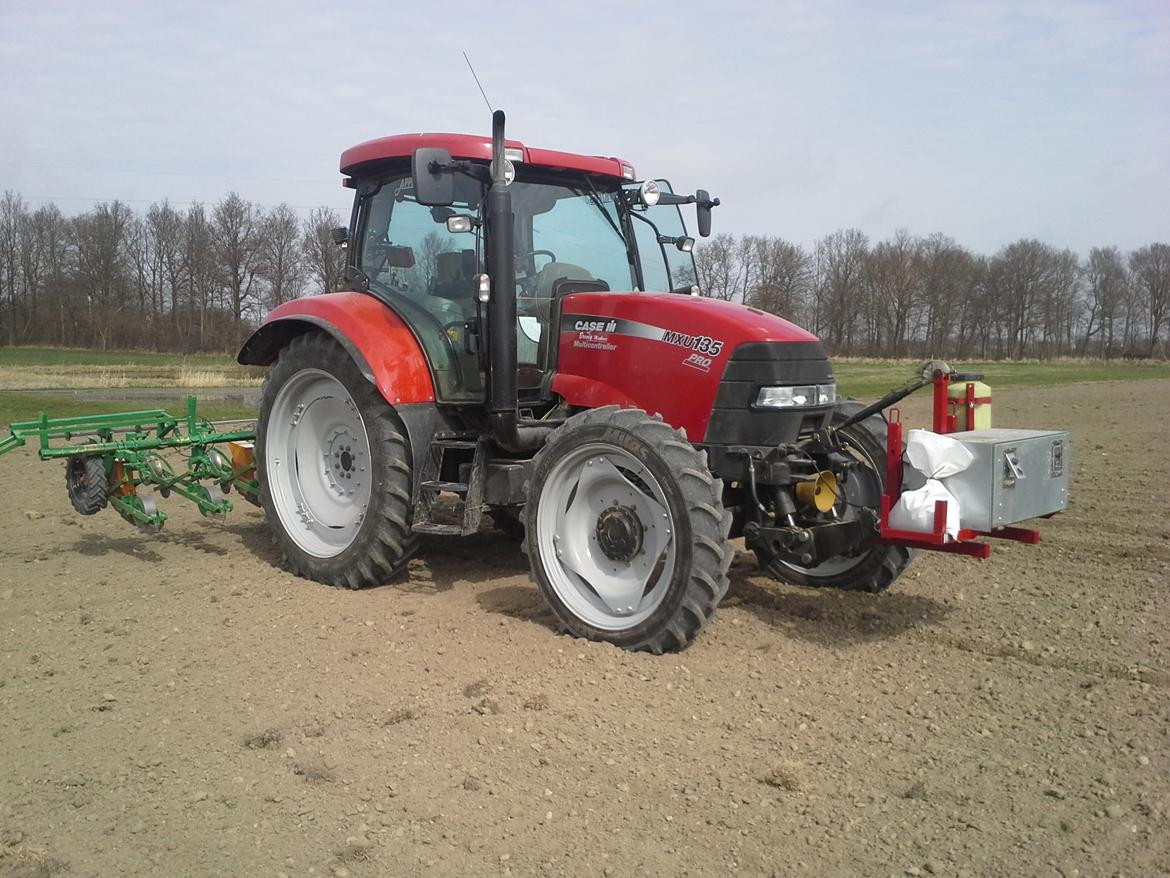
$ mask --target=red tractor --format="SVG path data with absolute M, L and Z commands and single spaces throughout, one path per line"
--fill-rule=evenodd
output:
M 576 635 L 655 653 L 685 648 L 712 616 L 727 589 L 733 538 L 743 536 L 769 574 L 789 583 L 882 591 L 906 569 L 911 549 L 877 539 L 886 467 L 887 425 L 878 407 L 838 400 L 832 368 L 818 338 L 783 319 L 745 306 L 700 297 L 680 205 L 695 204 L 699 235 L 708 236 L 714 200 L 705 192 L 676 195 L 664 180 L 640 182 L 624 160 L 542 150 L 504 139 L 504 114 L 494 114 L 492 138 L 441 134 L 402 135 L 363 143 L 343 153 L 340 168 L 355 195 L 351 223 L 334 236 L 346 249 L 346 278 L 352 290 L 293 301 L 274 310 L 238 354 L 241 364 L 272 366 L 262 396 L 255 449 L 261 501 L 270 527 L 294 573 L 332 585 L 359 588 L 383 583 L 404 569 L 421 535 L 476 533 L 485 511 L 501 529 L 524 538 L 534 579 L 559 619 Z M 434 515 L 440 493 L 460 497 L 454 517 Z

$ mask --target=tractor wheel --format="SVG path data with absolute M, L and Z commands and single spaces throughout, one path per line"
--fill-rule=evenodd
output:
M 705 454 L 691 446 L 683 433 L 641 411 L 611 406 L 577 414 L 555 431 L 537 456 L 526 509 L 527 550 L 534 580 L 565 627 L 575 635 L 657 654 L 685 648 L 711 618 L 728 587 L 727 571 L 735 551 L 726 540 L 732 517 L 722 508 L 722 484 L 708 470 Z
M 309 333 L 292 339 L 270 371 L 262 393 L 255 452 L 261 504 L 274 539 L 294 574 L 331 585 L 358 588 L 379 585 L 403 570 L 416 547 L 417 539 L 411 532 L 412 463 L 407 433 L 398 416 L 360 372 L 342 346 L 322 333 Z
M 756 549 L 756 554 L 762 568 L 775 579 L 798 585 L 816 587 L 832 587 L 876 593 L 886 590 L 906 568 L 913 556 L 912 550 L 899 546 L 871 544 L 853 554 L 830 559 L 814 567 L 805 567 L 780 560 L 766 550 Z M 858 507 L 880 508 L 885 479 L 884 465 L 887 443 L 887 421 L 880 415 L 875 415 L 842 431 L 854 456 L 867 465 L 853 470 L 844 485 L 844 495 L 838 502 L 838 515 L 843 519 L 850 518 Z M 839 404 L 832 418 L 838 424 L 863 407 L 860 402 L 848 401 Z
M 95 455 L 83 455 L 68 458 L 66 462 L 66 478 L 67 492 L 73 508 L 82 515 L 93 515 L 107 506 L 109 487 L 107 476 L 102 458 Z

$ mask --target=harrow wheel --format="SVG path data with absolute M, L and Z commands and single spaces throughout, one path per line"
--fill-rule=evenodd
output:
M 104 463 L 101 457 L 94 455 L 82 455 L 68 458 L 66 464 L 66 484 L 68 496 L 74 509 L 82 515 L 92 515 L 106 507 L 108 502 L 109 484 Z
M 684 649 L 713 615 L 728 586 L 727 570 L 735 552 L 727 541 L 731 518 L 722 505 L 722 483 L 709 472 L 705 454 L 691 446 L 683 433 L 641 411 L 612 406 L 581 413 L 560 426 L 537 456 L 526 512 L 527 549 L 534 578 L 552 609 L 571 633 L 588 639 L 608 641 L 627 649 L 659 653 Z
M 406 431 L 396 413 L 361 374 L 346 351 L 334 340 L 323 333 L 308 333 L 291 340 L 268 375 L 262 395 L 255 450 L 261 504 L 273 538 L 295 574 L 331 585 L 358 588 L 380 584 L 401 571 L 416 548 L 417 538 L 410 532 L 412 464 Z

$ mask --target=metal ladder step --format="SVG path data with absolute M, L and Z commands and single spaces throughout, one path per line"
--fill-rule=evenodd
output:
M 465 483 L 434 480 L 420 482 L 420 487 L 425 490 L 432 490 L 438 492 L 449 492 L 459 494 L 466 494 L 469 489 L 469 485 Z
M 475 440 L 460 435 L 446 436 L 438 434 L 422 457 L 420 475 L 414 497 L 412 531 L 419 533 L 450 535 L 470 535 L 478 530 L 483 514 L 483 485 L 487 446 L 486 436 Z M 461 525 L 435 521 L 432 516 L 432 506 L 442 492 L 457 494 L 460 499 L 458 507 L 452 511 L 462 519 Z M 445 468 L 451 473 L 451 467 L 445 467 L 447 452 L 456 451 L 461 460 L 451 459 L 452 466 L 457 461 L 461 467 L 470 464 L 470 474 L 467 482 L 443 480 L 440 476 Z M 465 459 L 468 451 L 472 452 L 471 461 Z
M 412 530 L 417 533 L 438 535 L 457 536 L 464 535 L 462 525 L 443 524 L 432 522 L 421 523 L 417 522 L 412 526 Z

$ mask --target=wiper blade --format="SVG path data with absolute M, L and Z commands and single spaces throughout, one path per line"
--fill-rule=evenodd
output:
M 586 175 L 584 179 L 588 186 L 590 191 L 587 193 L 592 201 L 598 208 L 623 243 L 626 244 L 626 238 L 620 228 L 604 205 L 590 177 Z

